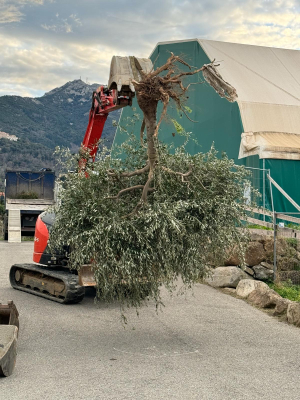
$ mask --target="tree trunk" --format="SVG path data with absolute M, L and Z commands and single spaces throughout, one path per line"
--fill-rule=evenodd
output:
M 156 141 L 155 135 L 156 125 L 157 123 L 156 118 L 158 101 L 151 101 L 147 102 L 143 97 L 139 96 L 138 90 L 137 93 L 137 97 L 138 103 L 144 115 L 145 127 L 146 127 L 147 147 L 148 162 L 150 167 L 147 181 L 144 187 L 141 198 L 142 202 L 147 203 L 147 197 L 154 175 L 154 170 L 158 160 L 157 149 L 155 141 Z

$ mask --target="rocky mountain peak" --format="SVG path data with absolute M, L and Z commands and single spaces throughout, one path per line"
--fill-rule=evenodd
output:
M 88 84 L 81 80 L 82 79 L 78 79 L 76 80 L 70 81 L 60 87 L 58 87 L 50 91 L 45 93 L 43 97 L 57 95 L 72 96 L 70 97 L 77 96 L 84 97 L 88 95 L 89 94 L 91 95 L 93 90 L 95 90 L 98 88 L 99 84 L 95 83 L 91 84 Z

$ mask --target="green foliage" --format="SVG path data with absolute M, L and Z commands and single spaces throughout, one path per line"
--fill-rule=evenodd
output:
M 282 282 L 280 283 L 269 283 L 269 286 L 284 298 L 286 298 L 292 301 L 300 301 L 300 286 L 298 285 L 294 285 L 288 282 Z
M 289 223 L 285 225 L 287 226 L 286 227 L 297 230 L 300 230 L 300 226 L 299 224 Z
M 247 228 L 250 229 L 255 229 L 268 230 L 272 230 L 272 228 L 266 227 L 261 225 L 255 224 L 247 224 Z
M 172 122 L 178 134 L 180 134 L 184 133 L 184 129 L 175 119 L 171 119 Z
M 0 218 L 2 218 L 4 216 L 5 212 L 5 205 L 6 204 L 0 203 Z
M 88 85 L 80 81 L 73 81 L 39 98 L 23 98 L 19 96 L 0 96 L 0 130 L 19 137 L 16 142 L 4 138 L 0 139 L 0 192 L 3 188 L 5 169 L 28 170 L 38 170 L 45 167 L 54 168 L 55 164 L 53 153 L 55 146 L 69 146 L 73 152 L 77 152 L 83 138 L 88 122 L 88 115 L 91 105 L 91 94 L 99 86 L 98 84 Z M 102 136 L 106 140 L 108 148 L 112 144 L 116 128 L 114 120 L 118 121 L 121 109 L 109 114 Z
M 117 199 L 113 199 L 122 189 L 137 185 L 144 185 L 148 174 L 137 175 L 130 178 L 121 177 L 123 171 L 133 171 L 144 166 L 147 158 L 145 151 L 138 141 L 132 139 L 121 146 L 119 152 L 127 154 L 126 160 L 112 159 L 105 148 L 94 165 L 87 165 L 88 178 L 82 173 L 67 172 L 76 170 L 78 159 L 65 150 L 59 152 L 60 159 L 65 168 L 66 172 L 60 193 L 60 202 L 55 207 L 56 219 L 50 238 L 52 249 L 60 248 L 63 244 L 71 247 L 70 267 L 76 269 L 87 262 L 92 264 L 97 283 L 97 297 L 109 301 L 118 300 L 130 306 L 138 307 L 145 297 L 153 298 L 158 306 L 160 302 L 160 289 L 163 284 L 170 292 L 174 289 L 177 279 L 181 278 L 187 288 L 204 276 L 206 266 L 212 258 L 224 258 L 226 250 L 236 244 L 243 250 L 243 236 L 238 228 L 241 226 L 240 217 L 243 212 L 243 184 L 247 176 L 246 170 L 225 157 L 219 158 L 213 148 L 206 154 L 189 155 L 183 147 L 177 149 L 172 156 L 165 145 L 159 142 L 159 163 L 155 169 L 154 190 L 148 197 L 148 201 L 137 214 L 131 214 L 141 197 L 141 190 L 131 190 Z M 161 166 L 173 171 L 187 172 L 192 165 L 192 172 L 187 182 L 182 181 L 182 177 L 169 172 Z M 108 170 L 117 172 L 117 176 L 113 178 L 108 175 Z
M 183 108 L 184 108 L 186 112 L 191 113 L 192 113 L 192 109 L 191 108 L 187 106 L 183 106 Z
M 290 246 L 297 250 L 298 248 L 299 243 L 297 239 L 295 238 L 287 238 L 286 241 Z
M 23 191 L 21 192 L 14 197 L 17 199 L 38 199 L 39 197 L 37 193 L 32 191 L 26 191 L 28 192 Z

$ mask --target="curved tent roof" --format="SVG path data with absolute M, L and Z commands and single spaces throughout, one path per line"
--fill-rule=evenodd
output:
M 300 159 L 299 141 L 300 136 L 300 51 L 232 43 L 199 39 L 196 39 L 210 60 L 215 60 L 220 62 L 218 70 L 222 77 L 236 89 L 238 96 L 238 104 L 244 129 L 241 142 L 239 158 L 257 154 L 262 158 Z

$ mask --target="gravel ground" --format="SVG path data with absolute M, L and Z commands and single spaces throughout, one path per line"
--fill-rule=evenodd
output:
M 200 284 L 185 296 L 170 297 L 164 293 L 165 308 L 157 314 L 152 303 L 141 309 L 138 318 L 134 310 L 128 310 L 128 324 L 124 327 L 120 321 L 120 311 L 118 305 L 93 304 L 93 291 L 89 290 L 81 304 L 75 305 L 62 305 L 14 290 L 9 286 L 8 275 L 12 263 L 31 262 L 33 243 L 8 244 L 2 241 L 0 245 L 0 297 L 1 301 L 14 300 L 20 313 L 19 349 L 15 371 L 11 377 L 0 379 L 0 400 L 71 399 L 107 400 L 122 399 L 182 399 L 216 400 L 277 399 L 298 400 L 300 396 L 300 329 L 282 323 L 242 301 Z

